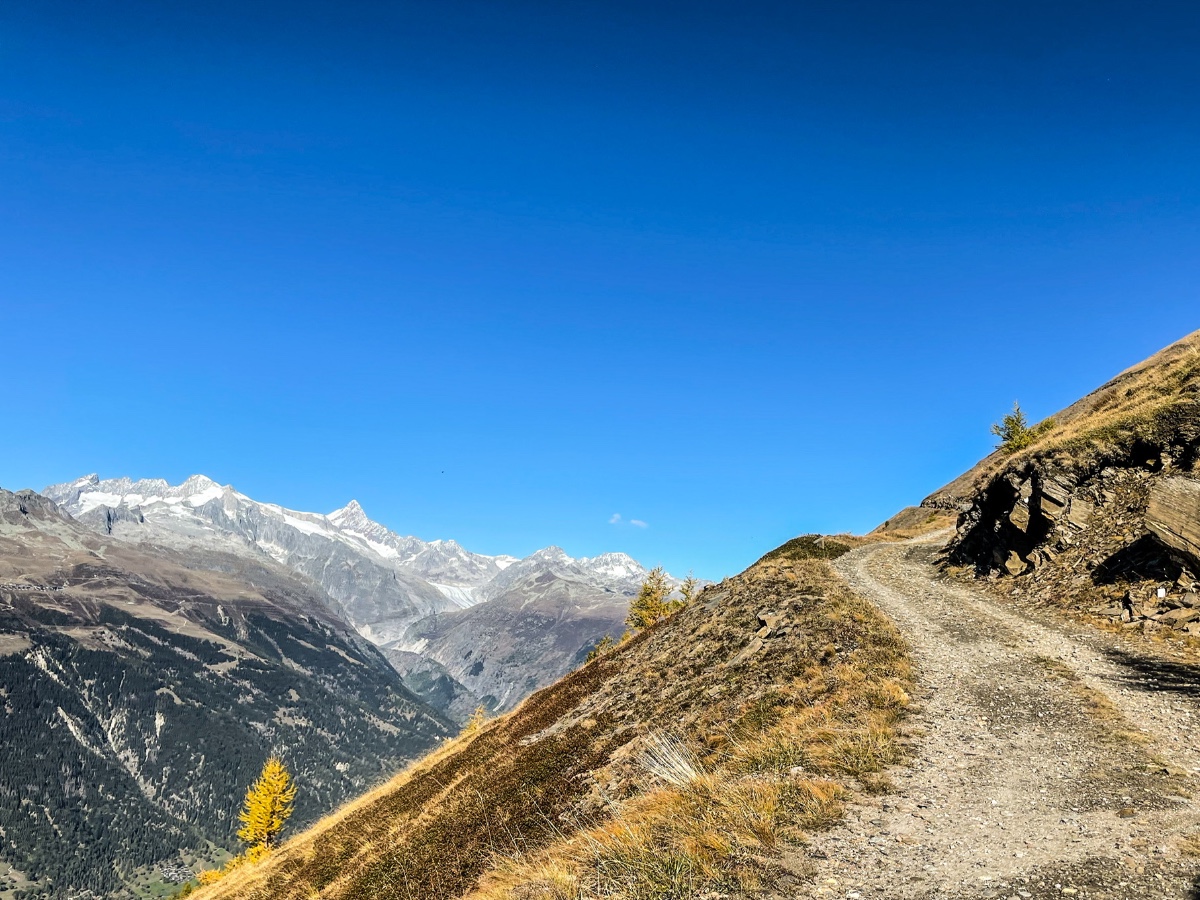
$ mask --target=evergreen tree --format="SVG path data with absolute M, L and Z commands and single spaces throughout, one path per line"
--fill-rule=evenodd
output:
M 650 571 L 641 585 L 638 595 L 631 604 L 626 623 L 632 631 L 642 630 L 656 623 L 689 602 L 695 591 L 696 583 L 692 577 L 685 583 L 686 591 L 681 590 L 684 599 L 668 600 L 672 589 L 663 568 L 659 566 Z
M 996 447 L 1006 454 L 1012 454 L 1029 446 L 1055 426 L 1054 419 L 1047 419 L 1032 428 L 1028 426 L 1027 418 L 1018 403 L 1014 403 L 1013 411 L 1004 416 L 1001 422 L 992 425 L 991 432 L 1002 440 Z
M 681 599 L 677 605 L 681 606 L 689 604 L 694 598 L 698 590 L 699 582 L 689 570 L 689 574 L 679 588 Z
M 247 792 L 243 809 L 238 816 L 243 825 L 237 836 L 253 850 L 258 847 L 268 851 L 274 847 L 287 820 L 292 814 L 296 788 L 287 769 L 279 758 L 273 756 L 267 760 L 259 777 Z

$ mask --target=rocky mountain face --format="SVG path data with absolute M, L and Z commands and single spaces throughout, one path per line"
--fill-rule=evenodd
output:
M 435 745 L 454 730 L 451 722 L 409 693 L 375 647 L 356 634 L 336 613 L 336 604 L 310 581 L 270 560 L 210 548 L 204 552 L 139 548 L 88 529 L 37 493 L 0 491 L 0 744 L 4 752 L 0 773 L 0 860 L 22 873 L 32 896 L 129 896 L 126 883 L 138 867 L 171 862 L 182 853 L 232 846 L 243 794 L 270 753 L 281 753 L 299 783 L 296 819 L 310 822 Z M 118 505 L 101 512 L 117 525 L 137 514 Z
M 925 502 L 934 509 L 956 506 L 960 513 L 947 561 L 992 579 L 1014 580 L 1004 591 L 1073 607 L 1143 630 L 1167 629 L 1200 636 L 1200 603 L 1197 599 L 1200 564 L 1200 336 L 1198 332 L 1128 371 L 1054 417 L 1055 428 L 1035 446 L 1009 457 L 997 454 Z
M 122 540 L 205 552 L 222 551 L 250 558 L 269 558 L 316 582 L 335 601 L 364 636 L 380 642 L 396 637 L 408 623 L 430 613 L 462 607 L 462 579 L 447 584 L 444 591 L 420 572 L 498 572 L 507 561 L 468 554 L 456 545 L 439 546 L 396 536 L 369 520 L 356 502 L 328 516 L 301 512 L 259 502 L 197 474 L 175 487 L 160 479 L 98 479 L 94 474 L 68 484 L 49 486 L 43 493 L 88 526 Z
M 621 636 L 629 603 L 629 592 L 599 588 L 571 561 L 558 569 L 529 566 L 517 580 L 506 580 L 503 592 L 472 608 L 433 615 L 415 622 L 402 639 L 389 646 L 389 652 L 406 650 L 438 663 L 446 673 L 492 710 L 509 710 L 527 695 L 552 683 L 581 664 L 602 635 Z M 575 570 L 569 578 L 563 570 Z
M 647 570 L 626 554 L 610 553 L 579 560 L 552 546 L 523 559 L 471 553 L 452 540 L 427 541 L 397 534 L 369 518 L 356 500 L 328 515 L 296 511 L 258 501 L 198 474 L 173 487 L 162 479 L 104 479 L 91 474 L 73 482 L 46 487 L 44 494 L 93 530 L 121 541 L 185 550 L 190 553 L 273 561 L 312 581 L 334 601 L 334 608 L 365 637 L 390 652 L 388 658 L 416 693 L 454 715 L 481 702 L 493 709 L 509 708 L 534 689 L 562 677 L 605 634 L 617 631 L 628 606 Z

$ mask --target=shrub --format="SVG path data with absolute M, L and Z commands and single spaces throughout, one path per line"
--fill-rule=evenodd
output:
M 1002 421 L 992 425 L 991 432 L 1002 440 L 996 447 L 1008 456 L 1030 446 L 1055 427 L 1055 422 L 1051 417 L 1030 428 L 1026 418 L 1018 403 L 1014 403 L 1013 411 L 1003 417 Z
M 607 634 L 587 653 L 586 662 L 590 663 L 595 659 L 605 654 L 615 646 L 616 642 L 611 635 Z

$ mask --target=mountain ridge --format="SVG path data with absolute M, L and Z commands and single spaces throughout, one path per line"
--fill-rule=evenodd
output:
M 362 636 L 384 650 L 407 682 L 433 690 L 424 699 L 451 702 L 457 716 L 474 699 L 493 709 L 509 708 L 532 690 L 561 677 L 606 634 L 619 633 L 628 606 L 648 570 L 626 553 L 612 552 L 576 559 L 555 545 L 521 558 L 475 554 L 449 538 L 430 541 L 398 534 L 370 517 L 356 499 L 326 515 L 259 501 L 203 475 L 192 475 L 176 486 L 162 479 L 102 478 L 93 474 L 46 488 L 44 494 L 94 530 L 127 542 L 272 560 L 315 582 Z M 558 586 L 552 613 L 544 602 L 550 581 Z M 502 600 L 502 608 L 465 614 L 487 603 Z M 466 678 L 473 686 L 444 684 L 447 677 Z M 529 652 L 528 645 L 542 646 L 545 656 Z M 470 664 L 461 664 L 464 652 L 471 652 Z M 429 658 L 417 664 L 413 651 Z
M 376 648 L 354 631 L 313 583 L 269 559 L 134 546 L 88 528 L 41 494 L 0 490 L 0 744 L 5 750 L 0 772 L 0 826 L 6 838 L 0 857 L 23 875 L 29 895 L 129 897 L 139 868 L 180 858 L 211 860 L 217 848 L 233 846 L 242 791 L 268 754 L 281 751 L 307 786 L 296 817 L 310 821 L 425 751 L 454 730 L 449 720 L 413 695 Z

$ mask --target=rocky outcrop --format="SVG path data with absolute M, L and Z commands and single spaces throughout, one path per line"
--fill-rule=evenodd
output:
M 1146 525 L 1150 532 L 1169 548 L 1184 557 L 1200 570 L 1200 481 L 1183 477 L 1169 477 L 1161 480 L 1150 491 L 1146 513 Z
M 1174 472 L 1171 459 L 1145 458 L 1141 465 L 1109 466 L 1091 474 L 1053 468 L 1045 460 L 995 479 L 960 519 L 959 530 L 947 558 L 952 565 L 968 565 L 989 579 L 1004 578 L 1004 594 L 1085 611 L 1143 630 L 1166 629 L 1200 635 L 1200 610 L 1195 599 L 1200 586 L 1192 573 L 1200 570 L 1200 481 Z

